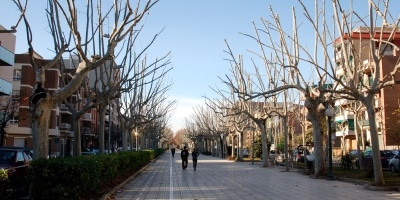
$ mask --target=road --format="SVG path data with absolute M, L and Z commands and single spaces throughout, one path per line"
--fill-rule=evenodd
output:
M 316 179 L 302 174 L 293 169 L 288 172 L 283 171 L 282 167 L 276 167 L 262 168 L 260 163 L 253 164 L 246 162 L 234 162 L 214 157 L 201 155 L 199 158 L 197 171 L 193 170 L 192 163 L 190 160 L 188 170 L 182 170 L 179 150 L 173 159 L 169 151 L 168 151 L 159 157 L 156 161 L 152 163 L 143 171 L 124 186 L 112 196 L 112 199 L 221 199 L 289 199 L 322 199 L 326 200 L 333 199 L 352 199 L 356 200 L 363 199 L 372 199 L 377 200 L 382 199 L 400 199 L 400 193 L 392 191 L 376 191 L 368 190 L 362 185 L 334 180 Z

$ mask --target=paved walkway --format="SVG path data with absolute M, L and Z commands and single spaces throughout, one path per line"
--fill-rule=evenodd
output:
M 282 167 L 261 168 L 259 163 L 242 163 L 229 161 L 209 156 L 200 155 L 198 163 L 197 171 L 193 170 L 192 163 L 190 160 L 188 170 L 182 170 L 179 150 L 173 159 L 169 151 L 164 154 L 155 162 L 150 164 L 149 167 L 113 195 L 112 199 L 253 199 L 322 199 L 326 200 L 333 199 L 352 199 L 356 200 L 363 199 L 400 199 L 400 193 L 391 191 L 373 191 L 364 189 L 364 186 L 340 181 L 330 181 L 323 179 L 314 179 L 296 172 L 297 171 L 284 172 Z

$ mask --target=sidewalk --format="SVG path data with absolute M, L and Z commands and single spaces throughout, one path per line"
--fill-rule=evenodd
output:
M 330 181 L 323 179 L 314 179 L 296 172 L 296 170 L 285 172 L 283 167 L 276 167 L 262 168 L 260 163 L 253 164 L 246 162 L 234 162 L 214 157 L 201 155 L 199 159 L 197 171 L 193 170 L 192 163 L 189 159 L 189 166 L 187 170 L 181 170 L 180 152 L 176 152 L 174 159 L 168 151 L 151 164 L 137 176 L 115 193 L 110 199 L 325 199 L 400 199 L 400 193 L 391 191 L 372 191 L 364 189 L 364 186 L 346 182 L 338 181 Z

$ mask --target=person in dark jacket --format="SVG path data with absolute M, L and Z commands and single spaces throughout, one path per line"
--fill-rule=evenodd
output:
M 188 163 L 188 159 L 189 153 L 186 146 L 184 146 L 184 148 L 181 152 L 182 165 L 182 169 L 185 170 L 187 167 Z
M 198 157 L 199 155 L 197 148 L 194 148 L 194 150 L 192 152 L 193 166 L 195 172 L 196 170 Z
M 175 147 L 172 147 L 171 150 L 172 157 L 174 157 L 175 153 Z

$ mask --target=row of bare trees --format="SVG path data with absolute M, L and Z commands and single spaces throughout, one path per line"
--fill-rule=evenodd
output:
M 35 84 L 30 103 L 30 108 L 32 123 L 33 149 L 35 158 L 46 158 L 48 154 L 48 139 L 50 114 L 53 107 L 60 103 L 66 104 L 73 116 L 72 124 L 75 140 L 75 155 L 81 155 L 81 128 L 78 120 L 92 108 L 97 108 L 99 115 L 99 152 L 105 153 L 105 120 L 107 109 L 111 116 L 111 105 L 116 105 L 118 116 L 122 131 L 122 145 L 124 150 L 128 150 L 128 143 L 132 147 L 132 132 L 137 129 L 141 134 L 141 138 L 151 137 L 156 141 L 172 132 L 166 130 L 169 118 L 169 112 L 175 101 L 168 101 L 166 97 L 171 84 L 167 82 L 166 75 L 171 69 L 169 65 L 169 53 L 160 58 L 152 59 L 147 58 L 147 53 L 159 34 L 155 34 L 146 46 L 137 45 L 144 25 L 142 20 L 159 0 L 138 1 L 133 6 L 130 1 L 114 1 L 107 7 L 104 2 L 91 0 L 84 2 L 48 0 L 46 12 L 53 46 L 54 58 L 43 66 L 36 62 L 33 41 L 35 37 L 40 37 L 33 33 L 26 13 L 31 11 L 27 9 L 29 1 L 14 0 L 15 4 L 21 12 L 21 16 L 16 25 L 11 29 L 16 31 L 21 21 L 25 25 L 31 63 L 35 72 Z M 44 87 L 46 70 L 54 66 L 59 66 L 61 78 L 59 90 L 50 92 Z M 79 94 L 85 97 L 71 102 L 70 97 L 74 94 Z M 71 57 L 72 63 L 65 63 L 63 57 Z M 110 120 L 109 129 L 112 129 Z
M 376 111 L 374 105 L 375 97 L 382 89 L 398 83 L 398 69 L 400 65 L 398 59 L 387 74 L 382 74 L 381 67 L 385 49 L 390 48 L 398 51 L 397 45 L 391 42 L 398 30 L 399 18 L 394 18 L 391 12 L 396 5 L 384 0 L 372 0 L 356 3 L 363 6 L 353 6 L 353 1 L 340 1 L 336 0 L 326 1 L 314 0 L 314 7 L 309 7 L 299 0 L 298 4 L 302 13 L 304 21 L 298 22 L 301 17 L 296 14 L 296 10 L 292 7 L 292 27 L 287 26 L 288 22 L 281 22 L 280 15 L 288 13 L 276 13 L 271 6 L 269 9 L 270 19 L 261 18 L 259 23 L 253 22 L 254 34 L 241 34 L 258 44 L 259 50 L 249 50 L 252 58 L 246 63 L 243 54 L 236 56 L 227 42 L 228 61 L 231 67 L 231 73 L 220 79 L 225 83 L 226 88 L 214 88 L 219 97 L 209 100 L 207 104 L 214 113 L 204 115 L 203 111 L 198 111 L 196 116 L 204 116 L 192 123 L 197 125 L 198 129 L 192 128 L 192 135 L 207 133 L 216 136 L 220 129 L 210 125 L 217 123 L 204 122 L 208 119 L 218 119 L 219 124 L 227 124 L 231 122 L 237 125 L 243 122 L 237 116 L 246 115 L 246 119 L 251 119 L 258 127 L 261 132 L 263 161 L 263 166 L 268 166 L 268 153 L 267 148 L 268 140 L 265 126 L 270 118 L 277 115 L 283 118 L 283 131 L 285 136 L 284 143 L 288 143 L 287 132 L 288 114 L 298 112 L 298 119 L 304 118 L 312 124 L 314 153 L 315 157 L 314 174 L 318 176 L 326 174 L 326 170 L 324 142 L 327 135 L 325 126 L 326 116 L 325 111 L 335 106 L 335 100 L 344 99 L 359 103 L 353 107 L 360 114 L 360 104 L 367 114 L 373 154 L 373 161 L 375 184 L 380 185 L 385 185 L 380 158 L 378 134 L 376 123 Z M 372 83 L 368 84 L 363 73 L 366 63 L 371 70 Z M 285 148 L 285 157 L 287 162 L 288 152 Z M 367 10 L 357 10 L 367 5 Z M 303 127 L 303 138 L 306 133 Z M 311 37 L 314 44 L 309 43 Z M 225 134 L 227 130 L 229 126 L 225 126 Z M 237 119 L 232 121 L 232 116 Z M 304 121 L 301 126 L 306 126 Z

